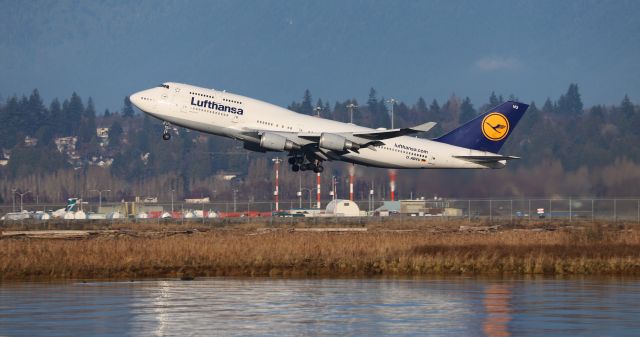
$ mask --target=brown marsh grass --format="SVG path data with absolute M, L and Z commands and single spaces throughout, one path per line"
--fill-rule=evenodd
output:
M 147 277 L 252 276 L 362 276 L 385 275 L 434 275 L 453 274 L 518 275 L 537 274 L 560 275 L 640 275 L 640 236 L 637 231 L 629 230 L 604 231 L 598 225 L 578 231 L 506 231 L 487 233 L 432 233 L 424 231 L 406 232 L 373 231 L 358 233 L 297 233 L 284 230 L 262 233 L 250 229 L 236 230 L 218 230 L 166 236 L 99 235 L 88 239 L 74 240 L 50 240 L 17 238 L 0 240 L 0 279 L 82 279 L 86 278 L 135 279 Z

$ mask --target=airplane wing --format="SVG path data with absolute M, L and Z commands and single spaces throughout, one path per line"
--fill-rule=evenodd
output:
M 512 156 L 492 155 L 488 155 L 486 156 L 454 156 L 452 157 L 456 158 L 476 163 L 487 163 L 496 162 L 504 160 L 511 160 L 520 159 L 520 157 Z
M 407 128 L 387 129 L 366 131 L 346 132 L 325 132 L 303 133 L 283 131 L 257 130 L 245 130 L 242 135 L 246 136 L 245 141 L 252 139 L 255 142 L 260 142 L 262 138 L 267 135 L 277 135 L 280 139 L 279 143 L 286 144 L 283 142 L 288 141 L 303 149 L 310 152 L 318 152 L 317 155 L 324 160 L 327 157 L 324 155 L 327 150 L 331 150 L 341 152 L 346 152 L 350 151 L 357 152 L 361 148 L 367 147 L 371 148 L 378 145 L 384 145 L 383 140 L 410 134 L 428 131 L 437 124 L 434 122 L 429 122 L 413 127 Z M 328 146 L 326 147 L 321 144 L 323 142 L 322 137 L 330 137 L 334 142 L 346 144 L 343 150 L 339 150 L 334 147 Z M 253 148 L 256 146 L 249 146 Z M 352 145 L 346 145 L 347 143 Z
M 385 129 L 381 130 L 376 130 L 364 132 L 338 132 L 334 134 L 340 135 L 346 138 L 365 143 L 370 143 L 367 141 L 372 141 L 381 140 L 398 137 L 400 136 L 428 131 L 434 127 L 437 123 L 433 122 L 429 122 L 423 124 L 408 128 Z M 320 133 L 315 133 L 313 134 L 298 134 L 298 137 L 312 141 L 318 141 L 321 135 Z

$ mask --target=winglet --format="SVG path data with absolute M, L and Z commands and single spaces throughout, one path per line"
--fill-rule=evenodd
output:
M 433 128 L 437 123 L 435 122 L 428 122 L 423 124 L 422 124 L 409 128 L 410 129 L 419 132 L 426 132 Z

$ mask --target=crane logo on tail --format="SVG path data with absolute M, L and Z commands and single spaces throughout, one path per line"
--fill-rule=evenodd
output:
M 502 114 L 497 112 L 492 112 L 487 115 L 482 121 L 481 127 L 483 135 L 489 140 L 494 141 L 499 141 L 505 138 L 509 131 L 509 122 L 507 118 Z

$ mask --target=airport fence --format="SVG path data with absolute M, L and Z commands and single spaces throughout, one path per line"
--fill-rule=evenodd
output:
M 316 224 L 339 223 L 361 224 L 406 221 L 427 221 L 431 219 L 454 219 L 472 222 L 516 221 L 523 222 L 536 220 L 572 222 L 587 221 L 640 222 L 640 198 L 528 198 L 524 199 L 451 199 L 425 200 L 422 209 L 403 210 L 401 206 L 388 212 L 374 211 L 384 204 L 380 201 L 362 200 L 355 201 L 363 212 L 359 217 L 324 216 L 307 217 L 289 214 L 289 210 L 313 211 L 308 204 L 297 199 L 279 202 L 280 212 L 276 212 L 275 202 L 266 201 L 225 201 L 196 204 L 190 204 L 182 202 L 162 203 L 83 203 L 79 206 L 90 219 L 84 221 L 107 223 L 160 223 L 169 221 L 181 223 L 224 224 L 262 222 L 281 224 L 300 222 Z M 80 221 L 73 219 L 38 219 L 38 214 L 50 214 L 65 207 L 65 204 L 25 204 L 21 207 L 30 214 L 29 218 L 17 216 L 20 211 L 20 204 L 0 205 L 0 215 L 5 215 L 2 224 L 27 223 L 68 223 Z M 310 205 L 316 206 L 314 199 Z M 113 217 L 113 213 L 118 213 L 118 217 Z M 326 201 L 321 205 L 326 208 Z

